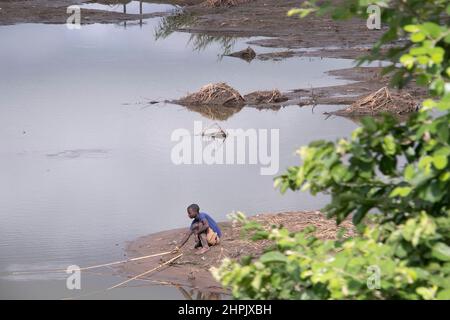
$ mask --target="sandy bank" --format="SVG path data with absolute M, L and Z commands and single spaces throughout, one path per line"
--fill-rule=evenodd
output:
M 183 256 L 171 265 L 143 279 L 158 283 L 194 288 L 200 291 L 217 292 L 226 292 L 214 279 L 208 271 L 211 266 L 218 266 L 222 259 L 226 257 L 237 259 L 248 255 L 259 256 L 269 243 L 265 241 L 252 242 L 247 240 L 241 236 L 241 226 L 237 225 L 233 226 L 230 222 L 219 223 L 223 233 L 221 244 L 212 248 L 209 252 L 199 256 L 195 254 L 194 241 L 192 237 L 182 249 Z M 330 239 L 335 237 L 338 229 L 334 220 L 328 220 L 318 211 L 299 211 L 295 212 L 289 212 L 262 214 L 250 217 L 268 227 L 272 225 L 283 225 L 291 231 L 299 231 L 313 224 L 317 229 L 314 235 L 323 239 Z M 183 228 L 160 232 L 141 237 L 129 243 L 126 248 L 126 252 L 129 257 L 135 257 L 172 250 L 176 242 L 180 240 L 187 229 Z M 128 263 L 120 269 L 120 273 L 126 277 L 131 277 L 151 269 L 161 263 L 170 259 L 172 255 L 161 258 L 157 258 Z M 352 228 L 351 222 L 347 221 L 342 224 L 348 229 Z M 350 230 L 348 234 L 353 234 Z

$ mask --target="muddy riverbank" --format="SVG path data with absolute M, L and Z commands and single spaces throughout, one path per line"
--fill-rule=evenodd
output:
M 44 0 L 20 1 L 0 0 L 0 25 L 10 25 L 24 23 L 65 24 L 71 14 L 67 14 L 67 8 L 72 5 L 81 5 L 89 1 L 77 0 Z M 118 12 L 97 10 L 83 9 L 81 16 L 81 24 L 104 23 L 117 23 L 125 21 L 133 21 L 165 15 L 165 13 L 154 13 L 142 15 L 132 14 L 126 14 Z
M 182 7 L 184 12 L 173 24 L 173 31 L 184 31 L 192 33 L 200 33 L 212 35 L 244 37 L 257 36 L 271 37 L 267 39 L 255 40 L 255 44 L 278 48 L 298 49 L 303 48 L 317 48 L 307 54 L 314 55 L 353 58 L 357 57 L 381 36 L 384 30 L 368 30 L 364 20 L 358 19 L 337 22 L 327 17 L 316 17 L 312 15 L 304 19 L 296 17 L 287 17 L 286 13 L 290 9 L 299 5 L 299 1 L 287 0 L 256 0 L 230 7 L 210 7 L 201 0 L 169 0 L 165 1 L 147 1 L 151 3 L 159 3 L 172 4 Z M 66 23 L 68 16 L 67 7 L 71 5 L 80 5 L 93 2 L 84 0 L 26 0 L 22 1 L 0 0 L 0 25 L 8 25 L 20 23 L 44 23 L 61 24 Z M 166 12 L 152 13 L 143 15 L 100 10 L 82 9 L 81 24 L 102 23 L 115 23 L 142 19 L 171 14 Z M 94 3 L 105 4 L 126 4 L 131 1 L 117 1 L 99 0 Z
M 212 247 L 208 252 L 200 256 L 195 254 L 193 236 L 181 250 L 182 256 L 169 266 L 156 273 L 143 277 L 143 280 L 155 283 L 194 288 L 204 292 L 226 292 L 212 277 L 208 269 L 214 266 L 218 266 L 223 258 L 227 257 L 235 259 L 250 255 L 258 257 L 268 245 L 269 241 L 250 241 L 241 235 L 241 225 L 234 225 L 230 222 L 219 223 L 223 234 L 220 245 Z M 317 211 L 298 211 L 255 215 L 249 219 L 257 221 L 266 227 L 273 225 L 282 225 L 293 232 L 302 230 L 308 226 L 316 226 L 315 236 L 322 239 L 334 239 L 340 227 L 337 227 L 335 221 L 326 219 L 323 214 Z M 160 252 L 171 251 L 188 229 L 184 228 L 160 232 L 141 237 L 129 243 L 126 248 L 127 256 L 131 258 Z M 126 277 L 132 277 L 151 269 L 176 255 L 176 254 L 159 259 L 155 258 L 126 264 L 119 272 Z M 341 225 L 348 230 L 347 235 L 353 235 L 352 225 L 350 221 L 346 221 Z
M 298 1 L 286 0 L 256 0 L 230 7 L 211 7 L 201 0 L 170 0 L 166 1 L 152 1 L 148 3 L 162 3 L 176 5 L 183 9 L 182 13 L 175 14 L 171 11 L 147 13 L 142 15 L 101 10 L 82 9 L 81 24 L 104 23 L 116 23 L 128 21 L 141 21 L 148 18 L 166 16 L 164 32 L 170 33 L 176 31 L 224 37 L 241 37 L 262 36 L 266 38 L 251 41 L 247 44 L 273 48 L 276 52 L 256 53 L 256 60 L 281 60 L 296 57 L 322 57 L 354 59 L 367 53 L 369 47 L 383 34 L 383 30 L 369 30 L 364 20 L 354 19 L 343 21 L 334 21 L 328 17 L 316 17 L 312 15 L 304 19 L 285 16 L 288 10 L 299 5 Z M 352 81 L 352 83 L 339 86 L 311 88 L 299 88 L 290 92 L 282 93 L 289 99 L 282 104 L 266 106 L 272 108 L 296 104 L 300 105 L 335 104 L 348 105 L 388 84 L 389 78 L 380 76 L 380 68 L 365 67 L 330 71 L 330 75 Z M 75 0 L 54 0 L 20 1 L 0 0 L 0 26 L 21 23 L 46 23 L 59 24 L 66 23 L 68 15 L 66 11 L 69 5 L 82 5 L 93 1 Z M 406 89 L 413 97 L 422 98 L 426 93 L 414 86 L 410 86 Z M 98 0 L 94 3 L 106 5 L 114 4 L 120 6 L 131 1 Z M 278 88 L 260 88 L 260 90 L 272 90 Z M 260 109 L 265 105 L 259 105 Z

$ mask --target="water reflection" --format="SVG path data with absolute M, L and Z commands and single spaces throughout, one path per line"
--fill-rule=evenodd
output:
M 154 33 L 155 40 L 164 39 L 171 35 L 174 32 L 178 30 L 183 27 L 189 26 L 196 20 L 195 16 L 189 13 L 180 12 L 175 14 L 168 16 L 162 18 L 155 29 L 155 35 Z
M 192 33 L 189 38 L 188 43 L 194 51 L 202 51 L 213 44 L 217 44 L 220 46 L 222 53 L 219 57 L 230 54 L 237 40 L 236 37 L 221 35 L 212 35 L 197 33 Z M 195 23 L 196 17 L 189 13 L 179 12 L 179 13 L 162 18 L 154 33 L 155 40 L 162 40 L 168 37 L 175 32 L 184 27 L 187 27 Z
M 127 14 L 138 14 L 142 17 L 139 20 L 139 24 L 142 28 L 143 22 L 142 15 L 148 14 L 167 13 L 165 12 L 174 13 L 181 9 L 181 7 L 177 5 L 158 3 L 153 3 L 141 0 L 137 1 L 121 0 L 92 0 L 94 1 L 87 2 L 80 5 L 80 9 L 98 10 L 122 13 Z M 127 26 L 127 21 L 123 21 L 123 25 L 125 29 Z
M 99 10 L 106 11 L 122 13 L 127 14 L 147 14 L 159 12 L 164 12 L 176 10 L 181 7 L 174 5 L 170 4 L 158 3 L 154 3 L 141 0 L 137 1 L 111 0 L 94 0 L 92 1 L 86 2 L 80 5 L 81 10 L 82 9 Z
M 174 289 L 180 293 L 180 298 L 184 298 L 186 300 L 226 300 L 231 298 L 230 294 L 220 286 L 212 286 L 204 288 L 192 287 L 188 285 L 175 282 L 171 281 L 150 279 L 144 278 L 138 279 L 144 283 L 128 285 L 127 288 L 147 288 L 151 287 L 158 286 L 158 288 L 169 288 Z M 94 291 L 93 294 L 97 294 Z
M 224 121 L 228 119 L 235 114 L 242 110 L 243 107 L 226 107 L 214 105 L 191 105 L 189 106 L 185 106 L 188 110 L 196 112 L 209 119 L 214 120 Z
M 176 287 L 180 292 L 186 300 L 221 300 L 223 299 L 225 295 L 221 293 L 213 291 L 203 291 L 198 289 L 192 288 L 185 288 L 181 286 L 176 286 Z

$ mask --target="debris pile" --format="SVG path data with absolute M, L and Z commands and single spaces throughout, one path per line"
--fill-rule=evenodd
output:
M 245 105 L 259 106 L 264 105 L 276 105 L 289 99 L 278 90 L 262 91 L 256 91 L 248 94 L 242 97 L 239 92 L 225 83 L 218 83 L 216 84 L 209 84 L 204 86 L 197 92 L 188 95 L 175 102 L 191 108 L 201 108 L 202 113 L 210 113 L 214 115 L 220 110 L 224 111 L 230 108 L 234 109 L 239 108 L 238 111 Z M 219 119 L 222 117 L 213 116 L 208 118 Z M 229 107 L 227 108 L 219 108 L 217 107 Z M 235 112 L 235 109 L 231 114 Z
M 245 101 L 249 104 L 271 104 L 283 102 L 288 100 L 288 98 L 282 95 L 282 93 L 278 90 L 272 90 L 270 91 L 256 91 L 251 93 L 244 96 Z
M 246 49 L 228 54 L 227 56 L 240 58 L 248 62 L 252 61 L 256 56 L 256 53 L 250 46 L 246 48 Z
M 242 106 L 246 103 L 244 99 L 237 90 L 234 89 L 225 83 L 218 83 L 214 84 L 209 84 L 204 86 L 197 92 L 190 94 L 183 98 L 178 101 L 184 105 L 204 105 L 237 106 Z
M 336 112 L 339 115 L 375 115 L 387 112 L 398 115 L 402 115 L 417 111 L 419 107 L 419 103 L 408 93 L 404 92 L 403 93 L 397 92 L 390 92 L 386 86 L 377 91 L 355 102 L 347 108 Z

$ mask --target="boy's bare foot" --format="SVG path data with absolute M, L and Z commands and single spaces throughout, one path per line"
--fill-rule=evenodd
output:
M 202 248 L 198 251 L 194 254 L 197 254 L 198 255 L 206 253 L 208 250 L 209 252 L 209 247 L 207 248 Z

